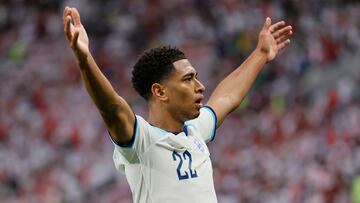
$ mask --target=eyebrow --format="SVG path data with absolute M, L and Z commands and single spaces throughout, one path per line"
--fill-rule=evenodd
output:
M 189 76 L 197 76 L 198 74 L 199 73 L 195 71 L 191 71 L 182 76 L 182 78 L 185 78 Z

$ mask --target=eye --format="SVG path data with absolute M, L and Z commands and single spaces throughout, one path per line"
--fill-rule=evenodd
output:
M 188 74 L 183 77 L 183 81 L 188 82 L 190 82 L 194 80 L 195 79 L 197 79 L 197 73 L 190 73 L 192 74 Z
M 185 77 L 183 80 L 187 82 L 190 82 L 192 79 L 192 77 Z
M 194 75 L 195 79 L 198 79 L 198 73 L 197 73 Z

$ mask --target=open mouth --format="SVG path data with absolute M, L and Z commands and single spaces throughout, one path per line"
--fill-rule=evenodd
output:
M 198 106 L 202 107 L 202 103 L 201 102 L 203 98 L 204 97 L 199 97 L 199 98 L 195 100 L 195 104 L 199 105 Z

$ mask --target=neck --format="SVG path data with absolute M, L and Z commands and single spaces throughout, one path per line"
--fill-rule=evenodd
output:
M 148 122 L 153 125 L 164 130 L 174 132 L 178 132 L 182 131 L 182 129 L 184 122 L 174 118 L 174 114 L 173 116 L 165 107 L 160 104 L 156 104 L 149 102 L 148 107 L 149 111 Z

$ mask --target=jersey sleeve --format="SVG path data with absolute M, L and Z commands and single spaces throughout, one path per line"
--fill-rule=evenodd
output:
M 114 163 L 116 168 L 124 173 L 124 167 L 126 164 L 139 163 L 139 156 L 144 153 L 149 146 L 154 142 L 151 136 L 149 136 L 149 128 L 150 124 L 144 120 L 141 116 L 136 115 L 134 125 L 134 134 L 132 139 L 130 143 L 126 145 L 119 144 L 115 140 L 111 139 L 115 147 L 114 151 L 113 156 Z
M 207 106 L 205 106 L 200 109 L 200 115 L 195 119 L 185 122 L 185 125 L 193 126 L 195 129 L 199 131 L 203 140 L 207 143 L 213 140 L 214 140 L 216 132 L 216 127 L 217 119 L 216 115 L 214 111 L 211 107 Z

